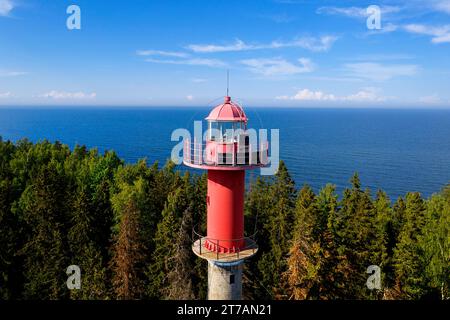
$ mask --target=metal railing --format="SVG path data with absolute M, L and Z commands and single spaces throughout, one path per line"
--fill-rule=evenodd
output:
M 239 166 L 268 165 L 268 142 L 261 143 L 259 148 L 255 145 L 250 144 L 244 145 L 240 145 L 236 142 L 222 143 L 213 143 L 208 144 L 193 142 L 186 138 L 184 145 L 183 156 L 183 161 L 188 164 L 198 165 L 221 166 Z M 227 152 L 222 152 L 224 148 Z
M 251 250 L 251 255 L 255 254 L 258 247 L 256 241 L 256 236 L 257 232 L 250 236 L 237 239 L 215 239 L 204 236 L 196 232 L 194 227 L 192 230 L 192 242 L 196 247 L 201 256 L 205 251 L 209 253 L 213 252 L 216 256 L 216 260 L 220 261 L 222 259 L 229 259 L 234 256 L 238 259 L 240 259 L 240 254 L 244 251 Z M 238 245 L 234 247 L 234 252 L 226 252 L 231 248 L 228 246 L 224 246 L 219 243 L 231 243 L 235 242 Z M 215 250 L 210 250 L 205 247 L 206 242 L 213 244 Z M 239 245 L 244 242 L 243 246 Z M 219 250 L 223 248 L 223 252 Z M 195 243 L 198 242 L 198 245 Z

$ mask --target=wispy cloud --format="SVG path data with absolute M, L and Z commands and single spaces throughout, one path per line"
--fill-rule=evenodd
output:
M 368 36 L 374 35 L 378 35 L 390 33 L 394 32 L 399 30 L 400 27 L 398 25 L 391 23 L 386 23 L 382 25 L 381 29 L 375 29 L 367 31 L 365 35 Z
M 12 71 L 0 70 L 0 77 L 14 77 L 28 74 L 27 72 L 17 71 Z
M 273 58 L 271 59 L 253 59 L 241 60 L 240 62 L 248 67 L 251 72 L 267 76 L 280 75 L 291 75 L 295 74 L 312 72 L 315 68 L 314 64 L 310 60 L 306 58 L 302 58 L 298 59 L 298 64 L 292 63 L 284 59 L 278 58 Z
M 192 82 L 197 83 L 203 83 L 208 81 L 207 79 L 201 78 L 195 78 L 191 79 Z
M 420 24 L 410 24 L 403 27 L 405 31 L 412 33 L 424 35 L 428 35 L 432 37 L 431 41 L 436 44 L 445 43 L 450 43 L 450 25 L 437 26 L 428 26 Z
M 371 15 L 367 11 L 367 7 L 343 7 L 325 6 L 320 8 L 315 11 L 319 14 L 334 15 L 340 15 L 352 18 L 356 18 L 361 19 L 369 17 Z M 401 11 L 401 8 L 397 6 L 380 6 L 381 14 L 385 16 L 394 13 Z
M 11 93 L 12 92 L 3 92 L 5 93 L 0 93 L 0 99 L 3 99 L 8 98 L 12 96 Z
M 221 60 L 217 59 L 195 58 L 189 54 L 184 52 L 174 51 L 150 50 L 137 50 L 136 54 L 140 56 L 145 56 L 150 58 L 145 59 L 146 62 L 161 64 L 188 65 L 195 66 L 221 67 L 225 67 L 227 64 Z M 152 56 L 163 57 L 169 57 L 174 59 L 155 58 Z
M 409 54 L 397 53 L 375 53 L 373 54 L 368 54 L 353 56 L 349 58 L 343 59 L 348 61 L 350 60 L 355 61 L 391 61 L 407 60 L 414 59 L 414 56 Z
M 146 62 L 162 64 L 186 65 L 197 66 L 218 67 L 226 67 L 227 65 L 226 63 L 221 60 L 217 59 L 209 59 L 195 58 L 187 59 L 171 60 L 157 59 L 149 58 L 145 60 Z
M 249 45 L 238 39 L 234 42 L 236 43 L 226 45 L 204 44 L 192 44 L 187 46 L 187 48 L 195 52 L 200 53 L 208 53 L 223 52 L 238 51 L 253 50 L 257 47 L 253 45 Z
M 389 80 L 395 77 L 404 76 L 412 76 L 418 73 L 419 69 L 418 65 L 394 64 L 390 64 L 386 65 L 378 63 L 372 62 L 361 62 L 357 63 L 350 63 L 344 65 L 344 72 L 348 74 L 348 76 L 355 77 L 372 81 L 380 81 L 378 82 Z
M 381 102 L 387 100 L 387 98 L 378 95 L 379 89 L 370 87 L 368 88 L 364 88 L 356 93 L 345 96 L 338 96 L 334 94 L 329 94 L 322 91 L 315 91 L 308 89 L 304 89 L 300 90 L 293 96 L 280 96 L 275 98 L 278 100 L 309 101 L 332 101 L 363 102 Z
M 10 13 L 14 8 L 15 7 L 13 2 L 10 0 L 0 0 L 0 16 L 9 16 Z
M 161 56 L 172 57 L 183 58 L 188 57 L 188 54 L 183 52 L 166 51 L 156 50 L 137 50 L 136 53 L 137 55 L 142 56 Z
M 249 44 L 237 38 L 234 43 L 224 45 L 210 44 L 192 44 L 187 46 L 188 49 L 198 53 L 207 53 L 228 52 L 243 51 L 267 49 L 273 49 L 293 47 L 298 47 L 317 52 L 329 50 L 337 39 L 335 36 L 327 35 L 328 36 L 316 37 L 302 37 L 288 42 L 278 41 L 273 41 L 268 44 Z
M 428 104 L 433 105 L 442 103 L 442 99 L 437 95 L 439 94 L 432 94 L 434 95 L 425 96 L 420 98 L 419 101 L 425 104 Z
M 445 13 L 450 14 L 450 1 L 448 0 L 432 0 L 431 3 L 432 6 L 437 10 Z
M 40 98 L 52 99 L 57 100 L 78 100 L 93 99 L 97 96 L 95 92 L 91 93 L 79 92 L 67 92 L 52 90 L 52 91 L 39 95 Z
M 334 43 L 338 38 L 334 36 L 323 36 L 319 38 L 309 37 L 301 38 L 289 43 L 284 43 L 286 44 L 281 43 L 281 47 L 300 47 L 312 51 L 317 52 L 324 51 L 328 51 Z
M 186 98 L 188 101 L 193 101 L 194 100 L 194 96 L 192 95 L 187 95 Z

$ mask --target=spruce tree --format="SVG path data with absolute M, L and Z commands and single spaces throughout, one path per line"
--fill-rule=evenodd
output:
M 175 242 L 179 229 L 181 216 L 189 205 L 185 194 L 183 188 L 179 188 L 169 195 L 167 203 L 162 213 L 162 221 L 158 224 L 155 239 L 155 249 L 152 255 L 152 262 L 147 271 L 147 276 L 149 280 L 147 288 L 147 295 L 153 299 L 169 298 L 166 294 L 170 284 L 167 275 L 174 267 L 174 263 L 173 258 L 176 254 L 177 247 Z
M 142 229 L 140 204 L 140 200 L 145 194 L 143 191 L 144 180 L 138 179 L 132 186 L 124 182 L 119 184 L 119 193 L 115 194 L 112 198 L 113 207 L 116 215 L 117 222 L 115 236 L 115 242 L 113 248 L 113 256 L 111 262 L 111 267 L 113 275 L 113 283 L 115 293 L 118 299 L 139 299 L 143 297 L 144 293 L 144 265 L 146 249 L 142 237 Z
M 405 221 L 400 232 L 398 242 L 394 252 L 394 260 L 396 279 L 396 285 L 400 293 L 400 297 L 404 299 L 416 299 L 421 297 L 426 293 L 424 271 L 423 250 L 419 244 L 420 237 L 423 236 L 425 223 L 425 215 L 426 211 L 425 204 L 419 193 L 408 193 L 406 198 Z
M 195 258 L 191 250 L 192 242 L 190 235 L 192 228 L 192 208 L 188 207 L 185 211 L 181 220 L 178 232 L 174 241 L 174 250 L 173 255 L 166 258 L 166 263 L 170 268 L 167 274 L 167 287 L 164 288 L 162 292 L 164 298 L 174 300 L 189 300 L 195 298 L 194 290 L 192 281 L 195 262 L 193 261 Z
M 425 274 L 428 287 L 431 295 L 434 294 L 444 301 L 450 299 L 450 194 L 445 191 L 441 194 L 433 195 L 427 204 L 427 208 L 426 221 L 423 234 L 419 239 L 419 244 L 424 255 L 425 267 Z
M 92 223 L 93 219 L 92 215 L 93 211 L 89 199 L 89 194 L 85 189 L 87 185 L 84 184 L 79 186 L 79 191 L 75 194 L 72 205 L 72 225 L 68 233 L 68 239 L 71 250 L 72 258 L 72 263 L 80 267 L 82 274 L 82 282 L 81 289 L 77 290 L 71 290 L 70 294 L 72 299 L 104 299 L 108 298 L 107 286 L 106 267 L 103 262 L 103 258 L 101 254 L 101 245 L 95 242 L 95 233 L 99 231 L 95 229 Z
M 316 287 L 319 281 L 319 272 L 321 261 L 321 250 L 320 237 L 325 227 L 326 230 L 326 219 L 324 224 L 318 211 L 315 196 L 311 188 L 306 185 L 300 190 L 296 204 L 295 215 L 295 220 L 292 243 L 290 247 L 289 256 L 287 262 L 287 268 L 286 275 L 289 286 L 290 297 L 297 300 L 302 299 L 309 299 L 317 291 Z
M 21 251 L 25 258 L 24 266 L 25 270 L 25 282 L 24 297 L 30 299 L 59 299 L 67 297 L 68 291 L 66 284 L 67 277 L 65 273 L 66 269 L 70 264 L 68 260 L 69 252 L 65 235 L 68 229 L 67 197 L 65 182 L 65 177 L 59 164 L 54 160 L 42 168 L 33 182 L 25 191 L 20 200 L 20 209 L 29 230 L 29 236 L 26 243 Z
M 366 271 L 369 266 L 374 265 L 383 268 L 384 237 L 377 230 L 376 210 L 373 205 L 369 190 L 362 191 L 359 176 L 356 174 L 351 178 L 352 188 L 344 190 L 344 194 L 334 225 L 339 254 L 346 256 L 351 270 L 350 280 L 347 286 L 347 290 L 348 298 L 377 298 L 378 293 L 374 295 L 366 286 L 367 275 Z
M 378 190 L 374 205 L 374 209 L 376 213 L 376 218 L 375 225 L 377 234 L 382 243 L 381 259 L 382 263 L 379 265 L 381 269 L 382 283 L 382 295 L 383 299 L 389 298 L 390 291 L 395 285 L 395 274 L 393 262 L 393 255 L 397 240 L 399 230 L 398 229 L 398 225 L 399 221 L 396 221 L 394 211 L 391 206 L 390 199 L 384 191 Z
M 288 296 L 288 285 L 282 276 L 287 268 L 286 258 L 289 250 L 289 242 L 292 237 L 292 230 L 294 219 L 294 212 L 296 192 L 294 182 L 290 176 L 286 166 L 282 160 L 280 163 L 275 179 L 269 190 L 269 196 L 273 200 L 266 214 L 263 229 L 263 235 L 268 235 L 269 245 L 269 250 L 262 253 L 258 263 L 259 274 L 261 283 L 266 289 L 270 288 L 271 297 L 277 299 L 286 299 Z

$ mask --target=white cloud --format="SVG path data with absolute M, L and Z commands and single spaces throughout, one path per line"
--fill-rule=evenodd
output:
M 387 61 L 410 60 L 415 58 L 416 57 L 410 54 L 396 53 L 386 53 L 388 54 L 380 53 L 375 53 L 373 54 L 366 54 L 354 56 L 350 57 L 352 58 L 345 59 L 343 60 L 362 61 Z
M 450 1 L 448 0 L 436 0 L 432 2 L 433 7 L 437 10 L 445 13 L 450 14 Z
M 308 89 L 302 89 L 297 92 L 294 96 L 280 96 L 275 98 L 278 100 L 289 100 L 308 101 L 336 101 L 337 97 L 331 94 L 327 94 L 321 91 L 312 91 Z
M 379 63 L 369 62 L 361 62 L 359 63 L 352 63 L 344 65 L 345 72 L 347 72 L 349 76 L 365 79 L 373 81 L 384 81 L 389 80 L 395 77 L 404 76 L 412 76 L 418 73 L 419 69 L 417 65 L 408 65 L 396 64 L 384 65 Z
M 445 25 L 436 27 L 434 26 L 428 26 L 420 24 L 409 24 L 403 27 L 408 32 L 417 34 L 428 35 L 432 37 L 432 43 L 438 44 L 441 43 L 450 43 L 450 25 Z
M 153 63 L 165 64 L 186 65 L 206 66 L 211 67 L 224 67 L 228 64 L 220 60 L 216 59 L 208 59 L 194 58 L 190 59 L 170 60 L 166 60 L 149 58 L 145 60 L 145 61 Z
M 192 95 L 187 95 L 186 98 L 188 101 L 192 101 L 194 98 L 194 96 Z
M 0 77 L 12 77 L 24 75 L 28 74 L 27 72 L 17 71 L 10 71 L 0 70 Z
M 191 79 L 192 82 L 197 83 L 203 83 L 208 81 L 207 79 L 199 78 L 195 78 Z
M 290 62 L 280 58 L 274 58 L 272 59 L 253 59 L 241 60 L 240 62 L 248 67 L 251 72 L 267 76 L 278 75 L 290 75 L 295 74 L 312 72 L 315 68 L 314 64 L 310 60 L 306 58 L 302 58 L 298 59 L 299 64 L 294 64 Z
M 278 41 L 274 41 L 268 44 L 248 44 L 238 39 L 233 43 L 227 45 L 205 44 L 192 44 L 186 47 L 197 53 L 207 53 L 228 52 L 243 51 L 267 49 L 273 49 L 291 47 L 298 47 L 317 52 L 329 50 L 333 44 L 337 39 L 337 37 L 328 35 L 317 38 L 315 37 L 306 37 L 298 38 L 292 41 L 286 42 Z
M 338 96 L 334 94 L 329 94 L 322 91 L 313 91 L 308 89 L 304 89 L 300 90 L 293 96 L 281 96 L 275 98 L 278 100 L 283 100 L 306 101 L 320 101 L 325 102 L 329 101 L 334 102 L 342 101 L 353 102 L 381 102 L 386 100 L 387 98 L 378 95 L 378 89 L 369 87 L 370 88 L 364 88 L 356 93 L 345 96 Z
M 381 29 L 377 29 L 369 30 L 370 31 L 366 32 L 366 35 L 377 35 L 391 33 L 397 31 L 399 28 L 399 26 L 395 24 L 389 23 L 385 23 L 387 24 L 382 24 Z
M 10 13 L 14 8 L 14 3 L 10 0 L 0 0 L 0 16 L 8 16 Z
M 0 99 L 8 98 L 11 97 L 11 92 L 7 92 L 3 93 L 0 93 Z
M 188 54 L 183 52 L 166 51 L 156 50 L 137 50 L 136 53 L 137 55 L 142 56 L 162 56 L 171 57 L 184 58 L 188 56 Z
M 79 100 L 92 99 L 96 98 L 96 94 L 95 92 L 91 93 L 77 92 L 65 92 L 53 90 L 49 92 L 39 95 L 39 97 L 44 98 L 58 100 L 65 100 L 70 99 Z
M 378 95 L 379 90 L 376 88 L 369 87 L 361 90 L 354 94 L 349 95 L 343 98 L 346 101 L 361 102 L 365 101 L 374 102 L 381 102 L 387 100 L 387 98 Z
M 352 18 L 366 18 L 370 16 L 370 13 L 367 12 L 367 7 L 344 7 L 324 6 L 326 7 L 321 7 L 315 11 L 319 14 L 336 15 L 340 15 Z M 380 6 L 381 14 L 386 15 L 399 12 L 402 8 L 395 6 Z
M 226 52 L 233 51 L 237 51 L 252 50 L 256 49 L 256 47 L 252 45 L 248 45 L 246 44 L 242 41 L 238 39 L 233 44 L 225 45 L 203 44 L 192 44 L 187 46 L 187 48 L 195 52 L 202 53 Z
M 366 8 L 354 7 L 340 8 L 342 7 L 321 7 L 315 11 L 319 14 L 338 15 L 343 15 L 348 17 L 359 18 L 367 17 L 368 16 L 366 10 Z
M 337 39 L 337 37 L 333 36 L 323 36 L 319 38 L 308 37 L 306 38 L 301 38 L 289 43 L 281 44 L 284 47 L 300 47 L 316 52 L 324 51 L 328 51 Z
M 433 95 L 421 97 L 419 100 L 421 102 L 427 104 L 440 104 L 442 101 L 440 97 L 436 94 L 433 94 Z

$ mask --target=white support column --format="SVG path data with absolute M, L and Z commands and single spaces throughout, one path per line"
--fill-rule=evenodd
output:
M 212 261 L 208 261 L 208 300 L 242 300 L 242 287 L 243 261 L 239 261 L 238 263 L 219 263 Z

